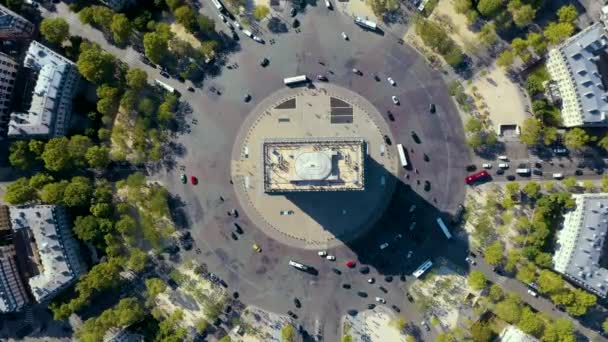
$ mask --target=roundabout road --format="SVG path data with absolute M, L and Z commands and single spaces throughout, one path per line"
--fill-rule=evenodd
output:
M 316 324 L 323 325 L 326 341 L 339 340 L 339 317 L 349 309 L 363 310 L 377 295 L 400 307 L 406 319 L 418 324 L 422 318 L 413 306 L 405 301 L 402 283 L 396 278 L 391 282 L 380 281 L 370 286 L 357 270 L 347 270 L 343 265 L 347 259 L 356 259 L 371 266 L 371 275 L 379 279 L 384 275 L 408 274 L 426 258 L 464 260 L 464 250 L 447 243 L 434 222 L 437 215 L 453 212 L 464 199 L 464 168 L 469 159 L 460 119 L 440 74 L 427 66 L 422 57 L 406 45 L 399 45 L 394 37 L 363 31 L 346 15 L 317 6 L 307 9 L 306 15 L 298 17 L 302 24 L 300 33 L 262 34 L 266 42 L 273 38 L 277 43 L 261 45 L 241 34 L 240 50 L 229 57 L 228 65 L 236 65 L 231 69 L 224 67 L 219 75 L 206 81 L 204 87 L 193 94 L 183 90 L 183 98 L 194 109 L 189 121 L 189 133 L 177 136 L 176 143 L 181 145 L 183 153 L 176 157 L 176 164 L 185 167 L 185 173 L 199 177 L 198 186 L 180 184 L 180 168 L 162 171 L 153 176 L 183 201 L 188 225 L 201 253 L 185 252 L 186 256 L 199 259 L 228 283 L 230 291 L 240 291 L 243 302 L 281 313 L 291 309 L 299 315 L 304 327 L 311 331 Z M 242 214 L 236 220 L 226 214 L 228 210 L 241 209 L 230 181 L 231 152 L 240 127 L 256 104 L 283 87 L 282 78 L 306 73 L 311 78 L 324 73 L 331 83 L 350 89 L 369 101 L 385 116 L 388 109 L 394 113 L 395 122 L 387 121 L 394 139 L 392 144 L 401 143 L 408 149 L 411 163 L 419 172 L 401 170 L 397 179 L 397 190 L 386 214 L 367 237 L 330 250 L 338 259 L 334 263 L 320 259 L 315 252 L 289 247 L 270 238 L 257 228 Z M 286 264 L 290 258 L 316 267 L 320 273 L 317 277 L 296 271 Z M 405 236 L 380 255 L 377 243 L 392 240 L 398 231 Z M 244 228 L 237 242 L 230 238 L 235 220 Z M 302 309 L 294 310 L 292 299 L 297 296 L 302 302 Z M 261 254 L 253 252 L 251 246 L 255 241 L 264 249 Z M 413 202 L 417 205 L 416 218 L 406 210 Z M 263 69 L 258 63 L 266 56 L 271 64 Z M 422 141 L 419 145 L 412 139 L 410 131 L 415 131 Z M 429 114 L 429 103 L 436 104 L 437 114 Z M 358 290 L 367 291 L 369 298 L 361 298 L 356 295 Z M 398 83 L 394 88 L 385 80 L 389 75 Z M 418 227 L 412 233 L 406 228 L 415 220 Z M 341 277 L 330 271 L 331 266 L 343 270 Z M 242 101 L 246 92 L 253 96 L 250 104 Z M 390 98 L 394 95 L 400 99 L 400 106 L 393 105 Z M 346 42 L 339 35 L 344 30 L 352 39 Z M 379 291 L 379 284 L 389 289 L 387 295 Z M 432 340 L 432 335 L 425 332 L 421 334 L 425 340 Z M 363 75 L 356 75 L 350 70 L 354 67 L 362 71 Z M 352 290 L 341 289 L 343 283 L 352 284 Z M 413 250 L 414 256 L 405 262 L 408 250 Z M 424 180 L 430 183 L 430 191 L 423 190 Z M 219 89 L 221 95 L 208 91 L 212 87 Z M 207 5 L 203 11 L 216 17 Z M 372 73 L 377 73 L 381 81 L 374 81 Z M 423 160 L 423 154 L 428 154 L 429 162 Z

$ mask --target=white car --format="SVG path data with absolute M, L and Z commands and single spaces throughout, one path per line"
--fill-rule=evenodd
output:
M 499 160 L 508 161 L 508 157 L 504 155 L 502 155 L 498 156 L 498 158 Z
M 476 265 L 476 261 L 469 257 L 466 257 L 465 260 L 466 261 L 471 264 L 474 265 Z
M 318 256 L 325 257 L 327 256 L 327 251 L 319 251 L 318 254 Z
M 336 257 L 332 255 L 328 255 L 327 254 L 326 259 L 332 261 L 336 260 Z
M 370 278 L 366 281 L 370 284 L 372 284 L 376 281 L 375 280 L 374 278 Z
M 235 21 L 234 24 L 234 26 L 238 28 L 239 30 L 243 28 L 242 27 L 239 22 Z
M 386 304 L 386 300 L 380 297 L 376 297 L 375 300 L 380 303 L 385 304 Z
M 412 205 L 411 205 L 409 209 L 409 213 L 411 213 L 415 211 L 416 207 L 416 205 L 414 204 Z
M 388 247 L 389 244 L 385 242 L 386 243 L 381 244 L 380 246 L 380 250 L 382 250 Z
M 387 80 L 392 86 L 396 86 L 396 82 L 390 77 L 388 77 Z
M 349 39 L 348 35 L 344 32 L 341 32 L 341 35 L 344 40 L 348 40 Z
M 528 294 L 529 294 L 534 297 L 537 297 L 538 295 L 536 292 L 530 289 L 527 290 Z
M 396 96 L 392 96 L 391 98 L 393 103 L 396 105 L 398 105 L 400 103 L 398 98 Z
M 488 163 L 484 163 L 483 165 L 482 163 L 482 167 L 486 169 L 490 169 L 492 168 L 492 164 Z
M 409 250 L 406 258 L 408 259 L 412 257 L 413 253 L 414 252 L 410 250 L 410 252 Z
M 218 14 L 219 18 L 224 22 L 228 22 L 227 21 L 226 17 L 222 14 Z
M 253 38 L 253 40 L 259 43 L 263 43 L 264 41 L 263 39 L 259 37 L 254 35 L 252 38 Z

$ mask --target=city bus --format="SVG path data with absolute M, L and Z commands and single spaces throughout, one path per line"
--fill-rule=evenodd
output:
M 284 79 L 284 84 L 287 86 L 295 85 L 298 84 L 310 81 L 306 75 L 298 75 L 300 76 L 289 77 Z
M 439 226 L 443 232 L 447 239 L 451 239 L 452 237 L 452 236 L 447 227 L 444 223 L 442 219 L 441 218 L 437 218 L 437 220 L 436 220 Z
M 427 260 L 415 270 L 412 274 L 414 277 L 419 278 L 430 268 L 433 264 L 431 260 Z
M 224 7 L 219 0 L 211 0 L 213 4 L 216 8 L 217 9 L 220 11 L 221 11 L 225 8 Z
M 408 166 L 407 158 L 406 157 L 404 148 L 402 144 L 397 144 L 397 148 L 399 156 L 399 157 L 402 167 L 404 167 L 404 168 Z
M 374 31 L 377 29 L 377 25 L 376 23 L 362 18 L 357 16 L 354 20 L 356 24 L 363 28 L 368 29 Z

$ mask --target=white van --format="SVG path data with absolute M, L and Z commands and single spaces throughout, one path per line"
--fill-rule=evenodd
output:
M 251 31 L 245 29 L 241 31 L 246 35 L 251 38 L 253 38 L 253 35 Z
M 498 156 L 498 158 L 499 160 L 508 161 L 508 157 L 504 155 L 500 155 L 502 156 Z
M 530 169 L 526 168 L 518 168 L 517 170 L 516 168 L 516 173 L 522 175 L 529 175 L 531 171 Z
M 564 177 L 562 173 L 553 173 L 553 175 L 552 175 L 554 179 L 562 179 Z
M 482 163 L 482 167 L 486 169 L 490 169 L 492 168 L 492 164 L 488 163 L 484 163 L 483 165 Z
M 500 168 L 506 169 L 509 168 L 509 164 L 507 163 L 499 163 L 498 166 Z

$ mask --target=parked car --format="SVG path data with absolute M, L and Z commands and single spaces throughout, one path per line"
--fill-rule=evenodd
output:
M 367 307 L 369 310 L 373 310 L 375 308 L 375 304 L 371 303 L 373 304 L 368 304 Z
M 373 278 L 370 278 L 366 281 L 370 284 L 373 284 L 375 281 L 376 280 L 372 277 Z
M 352 268 L 356 266 L 356 261 L 354 260 L 349 260 L 345 262 L 345 266 L 346 266 L 350 268 Z
M 258 253 L 260 253 L 262 250 L 259 246 L 258 244 L 254 243 L 252 246 L 253 250 Z
M 390 77 L 388 77 L 387 80 L 389 83 L 390 84 L 393 86 L 396 86 L 396 82 Z
M 363 266 L 359 269 L 360 273 L 365 274 L 369 273 L 370 269 L 368 266 Z
M 191 183 L 192 185 L 196 185 L 198 184 L 198 180 L 197 177 L 193 176 L 191 176 Z
M 400 308 L 395 305 L 391 305 L 391 308 L 398 313 L 400 312 Z
M 392 102 L 396 105 L 399 105 L 400 103 L 399 99 L 395 96 L 392 96 L 391 98 Z
M 406 292 L 406 296 L 409 302 L 413 303 L 414 301 L 414 300 L 410 293 L 408 292 Z
M 332 270 L 335 274 L 340 275 L 343 273 L 338 269 L 336 268 L 332 268 Z
M 327 251 L 318 251 L 318 256 L 323 257 L 327 256 Z
M 299 299 L 298 298 L 294 298 L 294 304 L 296 307 L 297 308 L 301 308 L 301 303 Z
M 508 179 L 506 180 L 513 181 L 517 178 L 513 175 L 509 175 L 505 177 Z
M 297 14 L 297 9 L 293 7 L 292 7 L 290 11 L 290 15 L 291 17 L 295 17 Z
M 429 112 L 433 114 L 436 112 L 436 108 L 435 104 L 430 104 L 429 108 Z
M 392 142 L 389 136 L 388 135 L 384 135 L 384 140 L 387 145 L 392 145 Z
M 358 291 L 357 294 L 359 296 L 363 298 L 367 298 L 368 297 L 367 293 L 362 291 Z
M 195 92 L 195 89 L 194 88 L 190 86 L 190 87 L 187 88 L 187 90 L 191 92 Z
M 380 303 L 385 304 L 386 304 L 386 300 L 380 297 L 376 297 L 375 300 Z
M 388 113 L 387 114 L 390 121 L 395 121 L 395 118 L 392 112 L 390 110 L 386 112 Z
M 347 34 L 345 32 L 341 32 L 341 35 L 344 40 L 349 40 L 349 38 Z
M 267 58 L 263 58 L 261 62 L 260 63 L 261 66 L 264 67 L 268 66 L 269 64 L 269 60 Z
M 326 76 L 322 75 L 317 75 L 317 80 L 324 82 L 327 82 L 328 80 L 328 78 Z
M 233 224 L 234 224 L 235 229 L 237 233 L 242 235 L 244 232 L 240 225 L 238 223 L 234 222 Z
M 341 286 L 345 289 L 350 289 L 351 287 L 351 285 L 346 283 Z
M 326 259 L 332 261 L 336 260 L 336 257 L 333 255 L 328 255 L 327 254 Z
M 183 184 L 186 184 L 187 182 L 187 177 L 186 175 L 182 173 L 180 176 L 180 179 Z

